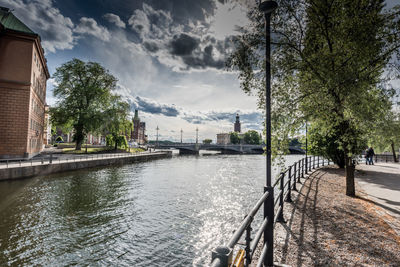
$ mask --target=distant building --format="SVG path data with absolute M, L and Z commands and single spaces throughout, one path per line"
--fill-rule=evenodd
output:
M 35 33 L 16 17 L 13 14 L 8 8 L 0 7 L 0 115 L 0 158 L 19 158 L 24 157 L 29 158 L 39 153 L 43 148 L 45 120 L 45 113 L 46 81 L 50 76 L 47 67 L 41 42 L 39 35 Z
M 236 114 L 236 120 L 234 124 L 234 132 L 240 133 L 241 131 L 241 124 L 239 118 L 239 114 Z
M 146 126 L 145 122 L 141 122 L 139 117 L 138 114 L 138 110 L 135 110 L 135 114 L 133 120 L 132 118 L 133 126 L 133 130 L 131 134 L 131 139 L 139 144 L 146 144 L 147 142 L 147 136 L 145 133 Z
M 217 135 L 217 144 L 224 145 L 229 144 L 230 142 L 230 133 L 220 133 L 218 134 Z

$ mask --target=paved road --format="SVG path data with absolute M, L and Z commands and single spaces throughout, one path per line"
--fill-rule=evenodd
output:
M 400 163 L 377 163 L 374 165 L 369 165 L 361 164 L 357 166 L 356 179 L 358 184 L 369 197 L 370 199 L 387 212 L 394 217 L 394 225 L 392 225 L 400 235 Z M 391 223 L 390 220 L 387 222 Z

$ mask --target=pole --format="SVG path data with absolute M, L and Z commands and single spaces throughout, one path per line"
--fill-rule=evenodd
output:
M 157 130 L 156 141 L 156 147 L 158 147 L 158 134 L 159 128 L 157 125 L 156 132 Z
M 183 138 L 182 140 L 183 134 L 183 130 L 181 129 L 180 133 L 181 131 L 181 143 L 184 143 L 182 142 Z
M 196 146 L 198 143 L 198 131 L 199 131 L 198 127 L 196 127 Z
M 270 31 L 270 24 L 271 14 L 278 6 L 276 2 L 272 1 L 266 1 L 259 4 L 259 9 L 265 16 L 265 30 L 266 46 L 265 50 L 266 70 L 266 90 L 265 94 L 266 134 L 266 185 L 263 191 L 268 191 L 270 194 L 264 204 L 264 218 L 268 218 L 268 223 L 265 231 L 264 232 L 264 245 L 267 245 L 267 256 L 264 262 L 264 266 L 273 266 L 273 232 L 274 210 L 274 190 L 272 186 L 271 167 L 271 66 L 270 61 L 271 57 L 270 38 L 271 40 Z
M 308 123 L 306 120 L 306 145 L 305 154 L 306 152 L 305 165 L 307 166 L 306 169 L 306 175 L 308 171 L 308 135 L 307 137 L 308 131 Z

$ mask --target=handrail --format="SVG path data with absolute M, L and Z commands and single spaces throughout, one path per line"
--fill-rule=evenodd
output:
M 230 248 L 233 248 L 237 243 L 244 232 L 248 226 L 251 222 L 254 217 L 254 216 L 258 211 L 261 206 L 264 202 L 267 197 L 268 197 L 269 193 L 270 192 L 265 192 L 264 194 L 259 200 L 250 212 L 243 221 L 240 227 L 239 228 L 234 234 L 228 243 L 228 245 L 226 245 Z
M 231 265 L 233 250 L 245 232 L 246 232 L 246 240 L 245 259 L 244 266 L 249 266 L 252 260 L 254 253 L 263 234 L 264 234 L 268 231 L 272 232 L 276 222 L 285 222 L 283 216 L 284 206 L 284 202 L 290 202 L 292 190 L 296 190 L 296 184 L 300 182 L 300 178 L 308 178 L 304 175 L 307 174 L 313 169 L 317 169 L 321 166 L 329 165 L 332 162 L 319 156 L 311 156 L 301 159 L 290 166 L 285 171 L 281 172 L 271 188 L 266 190 L 271 190 L 265 192 L 242 222 L 229 241 L 226 246 L 221 246 L 212 251 L 212 259 L 211 266 L 216 267 L 226 267 Z M 278 182 L 280 185 L 280 191 L 276 198 L 272 200 L 273 206 L 269 206 L 274 210 L 279 202 L 278 208 L 276 213 L 270 213 L 273 218 L 270 218 L 264 215 L 264 219 L 260 227 L 257 231 L 253 239 L 251 239 L 251 225 L 255 216 L 263 204 L 265 205 L 270 197 L 274 197 L 274 190 Z M 263 266 L 268 256 L 268 262 L 272 262 L 273 258 L 273 253 L 268 252 L 269 243 L 263 244 L 263 249 L 260 257 L 257 266 Z M 264 208 L 264 213 L 267 208 Z M 287 179 L 285 184 L 285 178 Z

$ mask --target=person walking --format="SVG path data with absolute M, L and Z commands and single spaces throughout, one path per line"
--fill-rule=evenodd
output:
M 366 165 L 370 164 L 369 163 L 369 155 L 368 157 L 369 153 L 369 147 L 367 147 L 365 151 L 365 155 Z
M 374 147 L 370 147 L 368 150 L 366 155 L 367 159 L 368 165 L 374 165 L 373 160 L 373 156 L 375 156 L 375 154 L 373 148 Z

